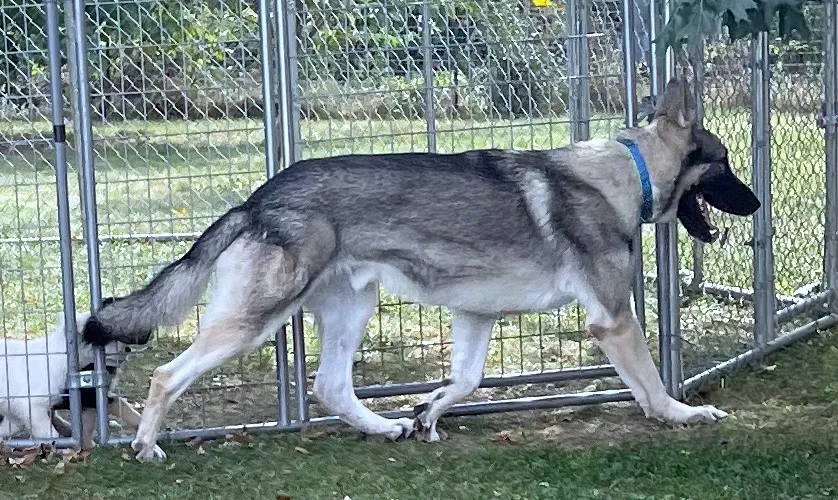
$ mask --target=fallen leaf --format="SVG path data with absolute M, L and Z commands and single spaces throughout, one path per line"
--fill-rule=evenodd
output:
M 504 430 L 497 433 L 489 439 L 492 441 L 497 442 L 515 443 L 518 441 L 512 431 L 508 430 Z
M 389 456 L 388 461 L 392 462 L 396 462 L 396 460 L 394 458 L 390 457 Z
M 291 497 L 287 495 L 282 494 L 278 494 L 277 496 L 276 494 L 276 500 L 291 500 Z
M 201 446 L 199 446 L 196 451 L 197 454 L 199 455 L 203 455 L 206 453 L 203 447 Z
M 176 479 L 175 482 L 177 484 L 182 484 L 183 482 L 183 480 L 181 479 Z
M 59 461 L 54 468 L 53 472 L 56 474 L 62 474 L 65 472 L 66 462 L 62 461 Z
M 248 441 L 252 438 L 246 431 L 242 430 L 243 431 L 237 431 L 230 433 L 226 435 L 226 439 L 230 441 L 239 442 L 244 442 Z
M 121 456 L 122 459 L 126 461 L 131 461 L 132 459 L 131 455 L 127 453 L 123 453 Z
M 25 482 L 26 478 L 25 476 L 19 475 L 14 475 L 15 479 L 19 482 Z
M 295 447 L 295 451 L 296 451 L 302 454 L 310 454 L 310 452 L 306 449 L 302 447 Z
M 186 445 L 192 447 L 199 447 L 203 444 L 204 440 L 200 437 L 196 437 L 186 442 Z
M 174 469 L 176 465 L 175 463 L 172 463 L 166 467 L 166 470 L 172 470 Z

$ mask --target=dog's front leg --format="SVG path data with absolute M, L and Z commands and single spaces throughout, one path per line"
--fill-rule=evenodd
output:
M 588 323 L 588 332 L 598 340 L 600 346 L 607 356 L 624 383 L 631 389 L 633 395 L 644 411 L 647 417 L 678 423 L 694 423 L 704 421 L 714 421 L 727 417 L 726 413 L 712 406 L 689 406 L 674 399 L 668 395 L 653 362 L 648 348 L 645 343 L 640 325 L 629 309 L 612 318 Z

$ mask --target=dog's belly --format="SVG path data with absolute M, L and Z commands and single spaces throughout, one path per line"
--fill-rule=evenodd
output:
M 479 276 L 460 278 L 432 286 L 423 284 L 411 279 L 395 267 L 384 264 L 367 262 L 351 266 L 350 278 L 353 288 L 358 290 L 371 283 L 378 282 L 390 293 L 424 304 L 445 306 L 449 308 L 485 314 L 533 312 L 555 309 L 571 302 L 576 298 L 584 282 L 576 279 L 574 271 L 566 266 L 555 271 L 534 268 L 518 269 L 513 272 L 502 272 L 495 276 Z

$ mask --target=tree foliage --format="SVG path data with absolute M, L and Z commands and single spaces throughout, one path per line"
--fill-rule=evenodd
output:
M 670 47 L 676 49 L 695 46 L 705 38 L 717 34 L 722 26 L 726 27 L 730 38 L 734 40 L 751 37 L 765 31 L 774 31 L 783 40 L 791 40 L 796 36 L 802 38 L 810 38 L 810 29 L 803 11 L 804 4 L 814 3 L 806 0 L 676 0 L 669 20 L 660 33 L 656 44 L 659 51 L 663 52 Z

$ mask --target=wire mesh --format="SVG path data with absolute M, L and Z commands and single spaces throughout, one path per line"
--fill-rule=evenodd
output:
M 2 34 L 4 59 L 0 65 L 0 313 L 3 337 L 0 347 L 0 439 L 31 431 L 43 437 L 57 437 L 43 412 L 50 397 L 61 393 L 65 381 L 61 375 L 66 371 L 66 346 L 63 335 L 48 335 L 60 326 L 55 317 L 62 310 L 60 265 L 58 241 L 55 178 L 52 168 L 50 105 L 47 66 L 47 40 L 45 30 L 45 13 L 43 5 L 27 2 L 13 2 L 0 4 L 0 27 Z
M 551 7 L 536 7 L 530 1 L 300 0 L 290 3 L 295 46 L 290 58 L 294 116 L 290 133 L 302 158 L 352 153 L 422 151 L 451 152 L 484 148 L 544 149 L 565 146 L 574 138 L 609 138 L 624 122 L 622 4 L 615 1 L 554 2 Z M 183 254 L 196 236 L 229 207 L 242 201 L 265 177 L 262 71 L 257 6 L 245 0 L 215 0 L 195 5 L 171 0 L 110 0 L 85 6 L 103 295 L 123 295 L 145 284 L 161 267 Z M 43 7 L 33 2 L 0 4 L 5 59 L 0 65 L 0 296 L 4 338 L 41 338 L 58 326 L 54 316 L 61 311 L 61 281 L 52 156 Z M 792 306 L 822 289 L 825 189 L 824 140 L 814 118 L 822 101 L 821 49 L 818 41 L 772 44 L 772 145 L 777 307 Z M 695 374 L 754 346 L 751 288 L 753 284 L 752 220 L 712 214 L 723 235 L 719 243 L 697 249 L 684 231 L 680 231 L 681 335 L 686 376 Z M 381 290 L 379 305 L 354 364 L 355 386 L 390 385 L 437 380 L 449 375 L 451 348 L 451 317 L 444 308 L 412 304 Z M 494 328 L 486 376 L 531 374 L 596 367 L 607 361 L 584 332 L 585 313 L 576 304 L 548 313 L 504 317 Z M 166 421 L 168 428 L 182 430 L 277 420 L 275 347 L 271 344 L 207 374 L 176 402 Z M 734 170 L 743 180 L 752 178 L 751 55 L 749 41 L 732 42 L 723 36 L 707 42 L 702 59 L 704 125 L 725 140 Z M 203 309 L 201 305 L 179 328 L 161 330 L 147 350 L 129 357 L 116 391 L 139 410 L 146 393 L 149 374 L 187 347 L 199 329 Z M 584 380 L 605 373 L 595 369 L 578 373 L 580 380 L 480 390 L 472 400 L 606 388 L 612 383 Z M 637 99 L 650 94 L 649 3 L 635 1 Z M 70 182 L 78 309 L 90 307 L 78 184 Z M 649 346 L 657 356 L 654 237 L 643 240 Z M 319 346 L 311 316 L 305 315 L 306 375 L 313 378 Z M 815 31 L 821 30 L 820 6 L 806 7 Z M 390 409 L 408 399 L 375 401 L 375 408 Z M 76 130 L 70 121 L 67 132 L 73 149 Z M 815 228 L 816 237 L 800 236 Z

